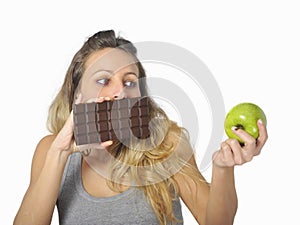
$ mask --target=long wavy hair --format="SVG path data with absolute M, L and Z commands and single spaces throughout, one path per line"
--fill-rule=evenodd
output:
M 163 110 L 151 99 L 150 110 L 151 118 L 155 118 L 160 121 L 156 123 L 151 133 L 150 141 L 140 141 L 129 146 L 119 142 L 114 142 L 112 146 L 108 147 L 108 150 L 115 158 L 111 166 L 110 175 L 111 179 L 107 179 L 108 185 L 115 191 L 121 192 L 120 184 L 117 180 L 122 180 L 125 176 L 130 177 L 130 182 L 133 183 L 143 190 L 146 197 L 154 210 L 161 225 L 167 224 L 177 220 L 174 215 L 172 205 L 173 200 L 178 199 L 178 189 L 172 174 L 179 172 L 186 174 L 197 179 L 199 178 L 197 173 L 192 166 L 188 166 L 186 159 L 176 152 L 176 145 L 178 148 L 178 140 L 180 140 L 182 148 L 190 148 L 187 131 L 172 121 L 171 121 Z M 115 48 L 120 49 L 131 55 L 136 60 L 136 64 L 139 70 L 139 78 L 146 77 L 145 71 L 142 65 L 137 59 L 137 50 L 131 42 L 121 37 L 117 37 L 112 29 L 105 31 L 101 31 L 88 38 L 81 48 L 74 56 L 68 69 L 62 86 L 60 90 L 50 106 L 47 123 L 47 127 L 50 132 L 56 134 L 60 131 L 71 112 L 74 102 L 75 94 L 85 69 L 85 64 L 89 56 L 96 51 L 106 48 Z M 139 83 L 141 96 L 148 96 L 145 79 L 139 79 Z

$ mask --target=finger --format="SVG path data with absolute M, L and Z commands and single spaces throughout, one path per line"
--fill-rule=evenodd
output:
M 104 101 L 104 97 L 98 97 L 96 101 L 96 102 L 100 103 Z
M 97 143 L 93 144 L 89 144 L 79 145 L 77 146 L 78 150 L 78 151 L 82 152 L 90 149 L 99 149 L 100 147 L 101 146 Z
M 88 103 L 96 102 L 100 103 L 104 101 L 110 101 L 113 99 L 107 96 L 106 97 L 102 97 L 92 98 L 89 99 L 85 102 Z
M 78 146 L 76 145 L 75 141 L 73 141 L 69 149 L 73 152 L 78 152 L 79 150 Z
M 229 145 L 225 142 L 224 141 L 221 145 L 221 151 L 223 155 L 223 162 L 226 166 L 230 167 L 235 165 L 234 160 L 234 158 L 232 150 L 230 146 L 231 145 Z
M 115 98 L 108 97 L 110 96 L 105 96 L 104 99 L 106 101 L 110 101 L 114 99 Z
M 217 158 L 220 153 L 220 150 L 216 151 L 215 151 L 212 156 L 212 161 L 213 161 Z
M 227 139 L 225 142 L 230 146 L 233 156 L 234 161 L 236 165 L 242 165 L 245 161 L 240 143 L 235 139 Z
M 256 139 L 254 138 L 248 133 L 242 129 L 233 129 L 232 131 L 239 137 L 240 137 L 242 141 L 243 140 L 245 147 L 245 148 L 250 149 L 255 148 L 256 146 Z
M 82 95 L 80 92 L 75 100 L 74 104 L 78 104 L 81 103 L 82 99 Z
M 113 141 L 111 140 L 107 141 L 103 142 L 102 141 L 101 146 L 105 148 L 113 144 Z
M 88 147 L 94 149 L 104 149 L 109 146 L 112 145 L 113 141 L 111 140 L 110 140 L 103 142 L 99 143 L 89 144 Z
M 73 134 L 74 125 L 73 118 L 73 110 L 71 110 L 70 114 L 65 123 L 63 127 L 59 133 L 60 134 L 64 136 L 65 135 Z
M 90 149 L 102 150 L 109 146 L 113 144 L 113 141 L 111 140 L 107 141 L 101 143 L 97 143 L 89 144 L 81 145 L 77 146 L 78 151 L 82 152 L 83 151 Z
M 65 150 L 70 148 L 70 144 L 73 136 L 74 123 L 73 122 L 73 110 L 72 110 L 69 116 L 61 130 L 60 130 L 52 144 L 53 147 L 61 150 Z
M 261 149 L 264 145 L 266 142 L 268 138 L 268 135 L 266 126 L 263 122 L 262 120 L 258 120 L 257 125 L 258 125 L 259 133 L 259 137 L 257 139 L 257 146 Z
M 98 98 L 91 98 L 87 100 L 86 103 L 88 103 L 97 102 Z

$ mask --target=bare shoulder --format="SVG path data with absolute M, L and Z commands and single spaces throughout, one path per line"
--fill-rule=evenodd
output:
M 47 135 L 41 139 L 38 143 L 36 150 L 43 149 L 46 147 L 47 148 L 49 148 L 56 137 L 56 135 L 52 134 L 48 134 L 50 135 Z
M 36 182 L 35 181 L 39 175 L 41 170 L 43 166 L 49 149 L 56 136 L 51 134 L 52 135 L 48 135 L 42 138 L 38 143 L 33 156 L 31 168 L 31 176 L 30 183 Z

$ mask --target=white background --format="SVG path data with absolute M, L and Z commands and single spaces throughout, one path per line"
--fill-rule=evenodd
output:
M 81 46 L 88 36 L 100 30 L 114 29 L 133 42 L 146 41 L 163 41 L 176 44 L 196 54 L 208 67 L 217 81 L 223 94 L 226 111 L 238 102 L 249 101 L 255 102 L 263 108 L 268 118 L 269 139 L 260 156 L 254 158 L 252 162 L 236 168 L 236 185 L 239 198 L 239 207 L 235 221 L 235 225 L 270 224 L 299 224 L 299 182 L 295 182 L 299 177 L 299 117 L 300 113 L 299 100 L 299 79 L 300 41 L 299 24 L 300 18 L 298 2 L 289 0 L 281 1 L 254 0 L 250 1 L 233 0 L 223 1 L 165 1 L 84 1 L 78 4 L 74 1 L 17 1 L 0 1 L 0 38 L 1 80 L 0 84 L 1 104 L 0 118 L 1 134 L 1 159 L 0 224 L 11 224 L 20 204 L 29 182 L 31 161 L 37 142 L 48 133 L 45 127 L 48 108 L 63 81 L 64 75 L 73 55 Z M 196 224 L 190 214 L 184 208 L 185 224 Z M 210 167 L 202 173 L 210 180 Z M 56 213 L 53 219 L 53 224 L 58 224 Z M 209 122 L 202 125 L 209 131 Z M 206 144 L 196 151 L 205 151 Z M 196 94 L 190 98 L 198 98 Z

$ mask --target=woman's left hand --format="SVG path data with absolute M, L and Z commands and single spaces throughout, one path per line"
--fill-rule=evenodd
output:
M 259 138 L 255 139 L 245 131 L 241 129 L 234 130 L 233 132 L 238 136 L 244 141 L 244 145 L 242 147 L 236 139 L 228 139 L 222 142 L 219 150 L 214 153 L 213 158 L 213 162 L 215 166 L 222 167 L 231 167 L 237 165 L 241 165 L 252 160 L 254 156 L 259 155 L 262 149 L 268 138 L 267 130 L 265 125 L 259 120 L 257 123 L 259 131 Z

